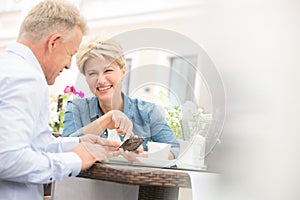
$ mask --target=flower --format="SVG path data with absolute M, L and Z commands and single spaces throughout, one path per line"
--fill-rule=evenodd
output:
M 76 90 L 74 86 L 66 86 L 64 90 L 64 94 L 73 95 L 71 94 L 77 95 L 82 98 L 84 97 L 84 93 L 82 91 L 78 92 Z
M 54 96 L 50 96 L 50 110 L 49 121 L 49 125 L 52 129 L 53 132 L 61 132 L 64 126 L 63 122 L 64 120 L 64 114 L 67 103 L 68 100 L 74 97 L 72 96 L 75 95 L 81 98 L 85 97 L 84 96 L 84 94 L 82 91 L 78 92 L 76 90 L 74 86 L 66 86 L 64 90 L 64 94 L 60 94 L 57 98 Z

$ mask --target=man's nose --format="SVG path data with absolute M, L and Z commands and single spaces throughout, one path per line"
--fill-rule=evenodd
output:
M 71 61 L 67 63 L 64 68 L 66 69 L 70 69 L 71 67 Z
M 71 65 L 67 65 L 63 68 L 67 69 L 70 69 Z

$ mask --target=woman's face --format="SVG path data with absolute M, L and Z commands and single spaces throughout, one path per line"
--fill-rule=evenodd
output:
M 119 65 L 111 59 L 103 57 L 101 58 L 90 58 L 86 61 L 85 68 L 85 72 L 86 80 L 92 93 L 98 97 L 99 101 L 111 101 L 114 95 L 120 95 L 122 87 L 122 80 L 125 75 L 126 71 L 126 67 L 125 66 L 121 69 Z

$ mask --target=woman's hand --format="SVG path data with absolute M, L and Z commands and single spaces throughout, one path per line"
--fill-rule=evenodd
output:
M 121 155 L 131 163 L 133 164 L 137 164 L 139 165 L 143 164 L 142 162 L 137 159 L 137 157 L 148 157 L 147 152 L 144 151 L 142 146 L 140 146 L 137 150 L 133 152 L 134 151 L 125 151 L 121 148 L 119 149 L 120 155 Z
M 101 116 L 101 117 L 82 128 L 82 133 L 85 134 L 91 134 L 98 135 L 98 136 L 104 132 L 106 128 L 111 129 L 116 129 L 119 135 L 123 135 L 125 140 L 129 138 L 129 137 L 133 135 L 132 131 L 133 125 L 130 119 L 122 112 L 118 110 L 112 110 L 107 113 Z
M 112 123 L 111 125 L 110 123 L 110 127 L 111 129 L 113 124 L 113 129 L 114 127 L 117 131 L 119 135 L 123 135 L 124 136 L 124 140 L 128 139 L 129 137 L 133 135 L 132 131 L 133 125 L 130 119 L 122 112 L 118 110 L 114 110 L 110 111 L 112 115 L 111 117 Z

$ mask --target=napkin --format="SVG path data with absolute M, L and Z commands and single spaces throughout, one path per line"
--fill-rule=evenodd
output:
M 148 149 L 148 158 L 163 160 L 168 160 L 169 153 L 171 148 L 171 145 L 166 143 L 153 142 L 149 142 L 147 143 Z
M 121 142 L 121 140 L 119 134 L 118 134 L 116 129 L 107 129 L 108 134 L 108 138 L 107 139 L 115 141 Z

